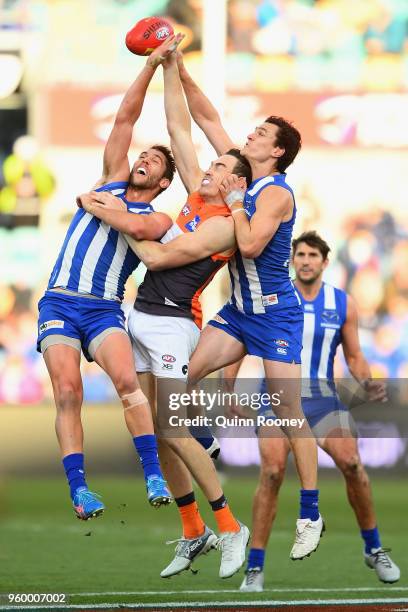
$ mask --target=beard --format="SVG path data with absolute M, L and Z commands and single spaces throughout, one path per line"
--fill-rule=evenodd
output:
M 303 278 L 300 273 L 296 275 L 298 280 L 305 285 L 311 285 L 316 282 L 316 281 L 319 277 L 321 273 L 322 272 L 317 272 L 319 273 L 315 273 L 312 277 Z
M 155 177 L 149 176 L 145 176 L 141 175 L 136 172 L 131 172 L 129 179 L 129 187 L 138 190 L 150 190 L 158 187 L 159 180 Z

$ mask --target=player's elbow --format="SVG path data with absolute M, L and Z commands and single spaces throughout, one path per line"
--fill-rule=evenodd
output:
M 146 239 L 145 232 L 144 228 L 134 225 L 130 225 L 127 232 L 126 232 L 129 236 L 135 240 L 141 240 Z
M 249 259 L 254 259 L 259 256 L 262 252 L 263 251 L 263 247 L 255 244 L 255 243 L 250 244 L 242 246 L 239 247 L 240 252 L 243 257 Z
M 130 110 L 127 106 L 126 108 L 122 109 L 119 110 L 116 116 L 114 123 L 114 127 L 121 128 L 130 126 L 131 129 L 133 129 L 133 124 L 130 112 Z
M 175 120 L 168 118 L 167 121 L 167 129 L 170 139 L 174 139 L 180 131 L 180 125 Z
M 359 352 L 351 354 L 344 353 L 346 363 L 352 375 L 357 369 L 361 369 L 361 367 L 368 366 L 363 354 L 360 350 Z
M 149 271 L 155 271 L 155 272 L 164 270 L 165 268 L 164 262 L 162 261 L 160 257 L 151 256 L 146 258 L 145 257 L 144 263 L 146 267 Z

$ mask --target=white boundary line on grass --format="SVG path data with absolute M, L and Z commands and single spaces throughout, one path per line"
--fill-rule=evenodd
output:
M 122 596 L 166 595 L 189 594 L 208 594 L 231 593 L 238 593 L 242 592 L 238 589 L 195 590 L 142 591 L 118 591 L 96 592 L 86 592 L 68 593 L 69 596 L 84 597 L 107 596 L 111 596 L 115 595 Z M 385 591 L 389 592 L 391 591 L 408 592 L 408 587 L 400 587 L 394 586 L 384 587 L 381 586 L 377 587 L 361 587 L 327 588 L 284 588 L 264 589 L 263 593 L 282 593 L 291 592 L 326 593 L 359 592 Z
M 339 604 L 350 605 L 407 603 L 407 598 L 379 598 L 377 599 L 327 599 L 282 601 L 276 600 L 241 601 L 237 600 L 231 601 L 191 602 L 185 601 L 181 602 L 131 603 L 110 603 L 86 604 L 86 607 L 94 609 L 114 609 L 127 608 L 131 609 L 150 608 L 184 608 L 191 607 L 211 609 L 210 606 L 214 607 L 227 608 L 239 606 L 245 606 L 250 608 L 272 606 L 291 607 L 310 605 L 334 605 Z M 84 604 L 67 605 L 69 604 L 40 608 L 34 605 L 30 606 L 0 606 L 0 610 L 14 611 L 19 610 L 45 610 L 49 608 L 50 610 L 75 609 L 84 609 Z

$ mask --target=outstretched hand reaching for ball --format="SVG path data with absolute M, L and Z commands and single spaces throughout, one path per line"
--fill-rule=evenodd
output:
M 186 35 L 179 33 L 178 34 L 169 36 L 164 42 L 151 53 L 147 60 L 146 64 L 154 69 L 166 59 L 170 54 L 174 53 L 181 42 Z

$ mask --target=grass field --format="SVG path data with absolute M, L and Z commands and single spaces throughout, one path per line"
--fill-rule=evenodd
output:
M 159 572 L 172 558 L 174 545 L 166 546 L 164 541 L 179 538 L 180 532 L 176 509 L 172 507 L 155 510 L 147 505 L 142 481 L 116 478 L 91 479 L 92 488 L 102 494 L 108 510 L 103 517 L 86 523 L 77 521 L 71 511 L 63 478 L 44 480 L 10 480 L 2 485 L 0 512 L 0 593 L 68 593 L 72 604 L 135 604 L 167 602 L 190 602 L 193 606 L 201 602 L 280 601 L 382 599 L 408 600 L 408 537 L 406 527 L 406 516 L 408 505 L 408 488 L 404 480 L 374 479 L 375 500 L 384 546 L 392 547 L 392 557 L 401 567 L 403 579 L 396 585 L 383 585 L 364 564 L 362 558 L 362 544 L 353 514 L 347 504 L 342 481 L 338 476 L 321 481 L 321 508 L 326 520 L 327 530 L 318 552 L 309 559 L 296 563 L 289 560 L 297 511 L 297 481 L 288 479 L 282 490 L 277 522 L 270 541 L 266 566 L 266 591 L 261 594 L 240 594 L 238 590 L 243 576 L 243 570 L 231 579 L 222 581 L 218 578 L 219 552 L 214 552 L 198 560 L 194 568 L 200 570 L 195 576 L 190 572 L 168 580 L 160 579 Z M 256 482 L 254 478 L 240 478 L 236 475 L 225 482 L 225 489 L 231 505 L 240 519 L 250 525 L 251 501 Z M 203 516 L 214 526 L 208 504 L 199 497 Z

